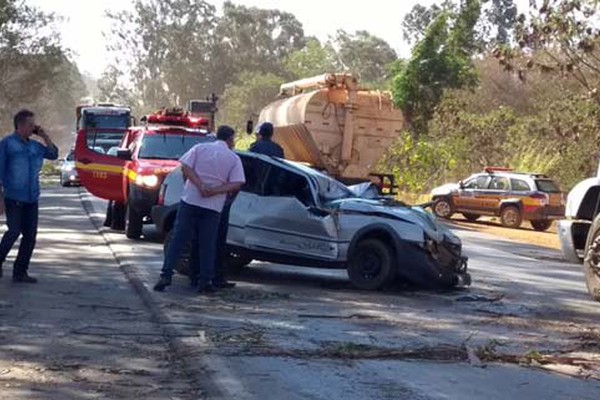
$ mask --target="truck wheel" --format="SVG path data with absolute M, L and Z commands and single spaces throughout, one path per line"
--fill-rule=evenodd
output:
M 191 245 L 189 241 L 184 247 L 182 254 L 180 258 L 174 267 L 175 271 L 182 275 L 189 276 L 190 274 Z M 171 229 L 167 234 L 164 241 L 163 248 L 164 256 L 166 257 L 168 247 L 173 235 L 173 230 Z
M 111 208 L 110 228 L 114 230 L 121 231 L 125 230 L 125 215 L 124 204 L 112 201 L 108 203 Z M 108 215 L 108 210 L 107 213 Z
M 520 211 L 518 207 L 512 205 L 508 205 L 502 209 L 500 217 L 502 225 L 509 228 L 517 228 L 521 226 L 522 220 L 522 216 Z
M 433 211 L 436 216 L 446 219 L 450 219 L 454 212 L 452 205 L 449 199 L 444 197 L 441 197 L 434 200 Z
M 126 205 L 125 226 L 125 233 L 127 238 L 134 239 L 139 239 L 142 234 L 143 222 L 143 217 L 141 214 L 128 204 Z
M 597 301 L 600 301 L 600 218 L 596 218 L 593 223 L 590 229 L 586 245 L 585 257 L 584 258 L 583 267 L 587 288 L 592 298 Z
M 463 213 L 463 215 L 468 221 L 473 222 L 477 221 L 481 216 L 482 215 L 477 214 L 467 213 Z
M 392 264 L 392 258 L 390 249 L 383 243 L 376 239 L 366 239 L 359 242 L 348 261 L 347 271 L 351 282 L 356 288 L 367 290 L 376 290 L 381 288 L 390 283 L 395 275 Z
M 551 227 L 552 222 L 548 220 L 534 220 L 530 222 L 534 230 L 539 231 L 545 231 Z

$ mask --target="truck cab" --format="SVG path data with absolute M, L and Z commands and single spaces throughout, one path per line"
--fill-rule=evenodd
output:
M 87 176 L 82 182 L 86 189 L 96 196 L 109 201 L 105 225 L 117 230 L 124 230 L 128 238 L 137 239 L 143 234 L 143 224 L 151 222 L 150 215 L 151 207 L 157 203 L 159 188 L 165 176 L 179 165 L 178 159 L 195 145 L 204 141 L 212 140 L 212 136 L 208 130 L 208 121 L 202 118 L 194 117 L 179 109 L 163 109 L 142 119 L 143 125 L 128 128 L 121 139 L 117 149 L 111 148 L 104 154 L 95 153 L 88 156 L 89 165 L 94 165 L 94 173 Z

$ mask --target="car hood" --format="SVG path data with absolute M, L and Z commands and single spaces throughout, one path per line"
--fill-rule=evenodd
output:
M 450 184 L 445 184 L 441 186 L 434 188 L 431 193 L 433 196 L 440 195 L 446 195 L 458 190 L 459 190 L 459 185 L 456 183 L 448 183 Z
M 180 164 L 178 160 L 140 160 L 139 165 L 139 170 L 149 172 L 156 174 L 166 174 L 177 168 Z
M 387 218 L 394 219 L 419 226 L 426 232 L 428 236 L 436 241 L 441 242 L 445 239 L 460 245 L 460 239 L 455 235 L 445 226 L 437 221 L 434 216 L 420 207 L 414 206 L 412 207 L 408 206 L 390 205 L 390 200 L 382 199 L 371 199 L 354 198 L 334 201 L 327 205 L 331 208 L 337 210 L 342 213 L 356 213 Z

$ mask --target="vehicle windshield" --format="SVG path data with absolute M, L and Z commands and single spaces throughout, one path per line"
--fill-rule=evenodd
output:
M 198 143 L 208 141 L 208 140 L 205 136 L 193 135 L 169 134 L 154 134 L 144 136 L 138 156 L 141 159 L 154 159 L 177 160 L 183 156 L 188 150 Z
M 560 189 L 557 184 L 553 181 L 548 179 L 537 179 L 536 182 L 537 187 L 539 191 L 546 193 L 561 193 Z
M 293 162 L 285 161 L 285 162 L 294 166 L 309 174 L 317 185 L 319 197 L 322 202 L 327 202 L 337 200 L 357 197 L 357 195 L 344 184 L 314 169 L 302 164 Z
M 100 114 L 88 112 L 84 112 L 80 129 L 121 129 L 125 130 L 130 124 L 130 114 L 126 113 L 104 114 Z
M 96 152 L 100 148 L 102 153 L 106 153 L 110 148 L 114 147 L 118 147 L 124 135 L 124 132 L 96 132 L 90 131 L 87 136 L 87 142 L 88 148 L 92 149 Z

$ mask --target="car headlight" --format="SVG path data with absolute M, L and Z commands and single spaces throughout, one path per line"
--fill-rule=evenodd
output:
M 139 186 L 144 186 L 152 188 L 158 185 L 159 181 L 158 177 L 155 175 L 138 175 L 136 178 L 136 184 Z

